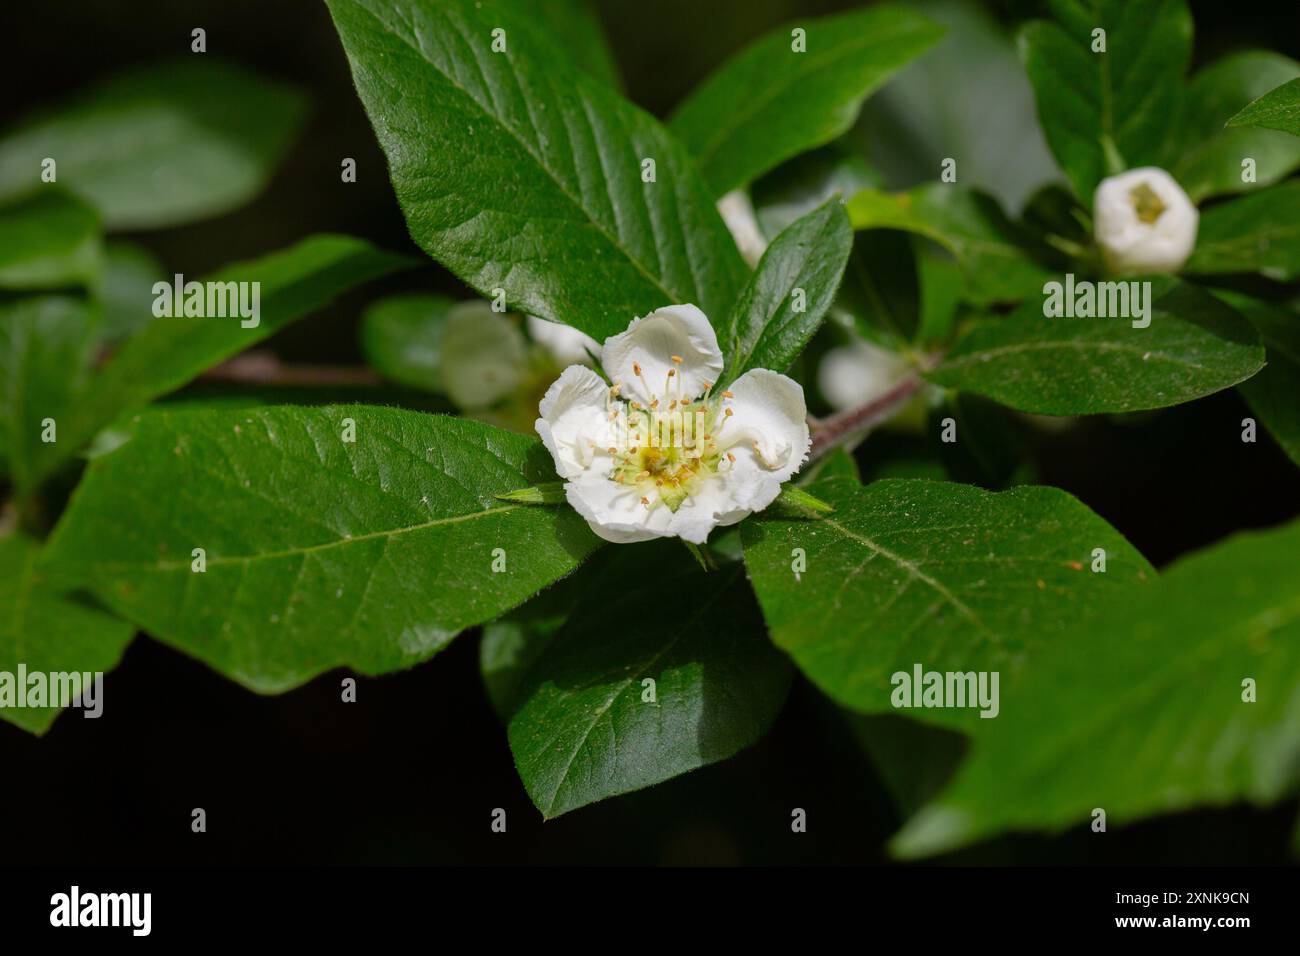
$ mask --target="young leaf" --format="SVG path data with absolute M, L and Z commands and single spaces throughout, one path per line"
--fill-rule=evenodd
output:
M 97 278 L 101 267 L 101 249 L 98 219 L 93 210 L 73 197 L 57 191 L 42 191 L 0 207 L 0 289 L 52 289 L 65 286 L 90 284 Z
M 1008 219 L 992 198 L 953 184 L 932 183 L 898 195 L 865 190 L 848 201 L 849 217 L 855 229 L 895 229 L 916 233 L 941 244 L 955 254 L 966 274 L 966 299 L 976 304 L 1015 301 L 1038 293 L 1050 272 L 1039 260 L 1046 251 L 1035 247 L 1027 233 Z
M 756 270 L 741 293 L 720 338 L 727 364 L 726 381 L 732 381 L 754 367 L 784 372 L 814 334 L 835 297 L 853 243 L 853 233 L 841 201 L 834 196 L 779 234 L 762 256 Z
M 696 158 L 715 197 L 750 182 L 787 159 L 837 138 L 852 126 L 863 100 L 901 67 L 935 44 L 943 29 L 922 15 L 898 6 L 882 5 L 845 14 L 793 22 L 764 36 L 723 64 L 679 106 L 670 120 L 671 128 Z
M 1243 799 L 1258 804 L 1269 803 L 1296 785 L 1295 769 L 1300 740 L 1295 704 L 1300 684 L 1300 523 L 1273 531 L 1243 534 L 1178 562 L 1148 586 L 1119 593 L 1100 614 L 1065 631 L 1026 668 L 1023 680 L 1004 690 L 1000 717 L 976 740 L 972 754 L 950 788 L 897 836 L 894 849 L 907 857 L 939 852 L 1009 829 L 1061 830 L 1072 824 L 1084 828 L 1094 807 L 1104 808 L 1111 828 L 1151 815 L 1206 804 L 1220 805 Z
M 18 533 L 0 537 L 0 606 L 6 609 L 0 617 L 0 672 L 16 676 L 20 665 L 29 673 L 54 674 L 76 672 L 84 675 L 107 671 L 115 667 L 135 631 L 130 624 L 53 590 L 41 581 L 35 568 L 41 551 L 38 543 Z M 43 734 L 61 711 L 58 706 L 32 707 L 0 706 L 0 717 L 32 733 Z
M 694 303 L 716 320 L 728 312 L 746 270 L 685 150 L 651 117 L 595 81 L 546 55 L 550 42 L 534 41 L 526 20 L 480 9 L 472 1 L 329 0 L 329 6 L 351 64 L 354 81 L 389 161 L 390 175 L 413 237 L 425 251 L 486 297 L 501 288 L 506 302 L 518 311 L 574 326 L 600 340 L 625 328 L 631 319 L 668 303 Z
M 1153 0 L 1139 4 L 1124 0 L 1093 0 L 1089 5 L 1073 0 L 1059 0 L 1054 5 L 1059 22 L 1035 21 L 1024 26 L 1017 41 L 1035 95 L 1038 115 L 1052 152 L 1082 201 L 1090 204 L 1094 188 L 1103 177 L 1144 165 L 1162 165 L 1180 113 L 1183 79 L 1191 55 L 1193 22 L 1184 0 Z
M 1224 122 L 1243 105 L 1274 86 L 1300 74 L 1300 63 L 1270 51 L 1247 51 L 1228 56 L 1197 72 L 1187 86 L 1186 101 L 1190 106 L 1184 118 L 1179 157 L 1170 171 L 1195 203 L 1218 194 L 1247 192 L 1281 180 L 1300 164 L 1300 139 L 1281 132 L 1249 127 L 1224 129 Z M 1249 158 L 1254 175 L 1248 182 L 1244 177 L 1243 161 Z
M 813 520 L 763 515 L 742 525 L 745 562 L 774 643 L 789 653 L 803 673 L 840 704 L 867 713 L 891 711 L 891 675 L 922 665 L 929 671 L 1000 671 L 1003 686 L 1079 617 L 1108 596 L 1154 575 L 1150 565 L 1122 536 L 1070 495 L 1053 488 L 1025 486 L 996 494 L 965 485 L 921 480 L 882 480 L 864 487 L 842 477 L 813 484 L 811 491 L 834 506 L 835 514 Z M 990 723 L 973 708 L 908 710 L 908 716 L 973 730 Z M 1105 551 L 1105 573 L 1096 572 L 1097 548 Z
M 113 419 L 183 385 L 209 367 L 259 342 L 284 326 L 321 307 L 348 289 L 410 265 L 410 260 L 347 236 L 319 235 L 268 256 L 224 268 L 209 281 L 258 283 L 260 314 L 256 325 L 236 314 L 229 317 L 174 315 L 157 319 L 127 343 L 81 391 L 66 424 L 60 423 L 59 442 L 42 446 L 34 471 L 38 480 L 83 447 Z
M 0 195 L 13 195 L 39 183 L 44 158 L 55 159 L 57 182 L 91 202 L 111 229 L 157 228 L 214 216 L 244 204 L 262 189 L 303 122 L 306 105 L 298 92 L 228 63 L 199 56 L 138 67 L 92 87 L 71 100 L 10 132 L 0 143 Z
M 61 580 L 90 588 L 109 606 L 151 634 L 258 692 L 281 692 L 339 665 L 372 674 L 408 667 L 440 651 L 459 631 L 497 616 L 574 569 L 598 542 L 573 510 L 502 503 L 494 495 L 553 476 L 553 465 L 539 442 L 475 422 L 375 406 L 285 407 L 157 412 L 143 415 L 131 439 L 93 463 L 49 544 L 49 567 Z M 196 571 L 196 548 L 203 549 L 204 571 Z
M 0 304 L 0 461 L 6 462 L 20 499 L 35 486 L 37 464 L 45 449 L 66 439 L 69 420 L 75 412 L 76 399 L 89 373 L 97 338 L 98 310 L 81 298 L 60 295 L 26 297 Z
M 1265 94 L 1249 104 L 1229 120 L 1227 125 L 1231 127 L 1253 126 L 1284 131 L 1300 137 L 1300 78 L 1296 78 Z
M 371 304 L 363 314 L 360 331 L 362 350 L 368 362 L 387 378 L 400 384 L 438 393 L 443 389 L 441 368 L 442 340 L 448 312 L 456 303 L 446 296 L 421 293 L 412 293 L 383 298 Z
M 598 800 L 650 786 L 699 767 L 728 758 L 761 738 L 779 713 L 788 692 L 791 671 L 785 658 L 767 642 L 755 602 L 738 569 L 706 575 L 671 541 L 620 549 L 587 587 L 597 599 L 580 606 L 531 667 L 519 695 L 520 704 L 509 725 L 509 740 L 519 774 L 533 802 L 548 819 Z
M 1173 279 L 1151 279 L 1149 327 L 1133 328 L 1137 313 L 1131 299 L 1126 311 L 1121 302 L 1132 290 L 1130 282 L 1096 283 L 1096 301 L 1106 298 L 1109 317 L 1046 317 L 1044 302 L 1032 299 L 1011 315 L 974 325 L 928 378 L 939 384 L 977 393 L 1019 410 L 1052 415 L 1067 415 L 1133 411 L 1174 405 L 1216 392 L 1249 378 L 1264 365 L 1264 352 L 1255 329 L 1231 307 L 1193 286 Z
M 1280 281 L 1289 281 L 1300 276 L 1300 181 L 1292 180 L 1206 209 L 1201 215 L 1196 247 L 1184 271 L 1195 274 L 1214 274 L 1255 272 Z

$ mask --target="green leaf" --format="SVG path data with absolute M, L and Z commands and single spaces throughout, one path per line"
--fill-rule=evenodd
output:
M 345 236 L 319 235 L 259 259 L 225 267 L 207 281 L 260 283 L 260 315 L 257 326 L 244 327 L 246 320 L 237 315 L 230 317 L 174 315 L 157 319 L 129 341 L 81 391 L 66 426 L 61 423 L 59 443 L 43 446 L 34 474 L 38 480 L 90 442 L 95 433 L 121 415 L 183 385 L 208 368 L 270 336 L 284 326 L 321 307 L 349 289 L 412 264 L 407 258 L 379 250 L 364 241 Z
M 957 257 L 966 275 L 966 299 L 976 304 L 1016 301 L 1039 292 L 1050 271 L 1039 261 L 1046 251 L 1035 246 L 1028 233 L 1008 219 L 992 198 L 954 184 L 932 183 L 898 195 L 866 190 L 853 197 L 847 206 L 854 229 L 895 229 L 916 233 L 943 245 Z
M 155 297 L 153 290 L 155 283 L 169 280 L 161 264 L 147 249 L 129 242 L 115 241 L 105 247 L 103 270 L 95 290 L 96 298 L 102 303 L 104 316 L 100 331 L 101 340 L 110 344 L 116 344 L 130 337 L 147 325 L 153 318 L 152 308 Z
M 1070 495 L 1053 488 L 1026 486 L 995 494 L 965 485 L 921 480 L 881 480 L 864 487 L 841 477 L 817 483 L 810 489 L 835 507 L 835 514 L 816 520 L 784 519 L 766 514 L 742 524 L 745 562 L 774 643 L 789 653 L 803 673 L 840 704 L 866 713 L 891 712 L 891 674 L 922 664 L 928 671 L 1000 671 L 1002 687 L 1081 616 L 1110 595 L 1154 575 L 1150 565 L 1122 536 Z M 972 731 L 994 721 L 977 717 L 977 709 L 908 709 L 905 715 Z M 1106 550 L 1106 573 L 1093 573 L 1094 549 Z M 806 564 L 799 570 L 797 549 L 802 549 Z
M 602 85 L 547 55 L 548 41 L 532 42 L 527 20 L 481 10 L 470 0 L 328 0 L 351 65 L 354 81 L 389 162 L 391 178 L 414 239 L 425 251 L 486 297 L 499 287 L 512 309 L 574 326 L 599 340 L 624 330 L 632 318 L 669 303 L 694 303 L 716 321 L 728 312 L 746 269 L 687 153 L 654 119 Z M 492 52 L 492 29 L 506 29 L 507 52 Z M 655 160 L 654 181 L 643 181 L 644 160 Z
M 1021 30 L 1017 44 L 1035 94 L 1038 115 L 1051 150 L 1081 199 L 1088 204 L 1100 179 L 1127 169 L 1149 165 L 1165 166 L 1164 156 L 1176 131 L 1181 109 L 1182 85 L 1192 49 L 1193 22 L 1184 0 L 1152 0 L 1138 4 L 1125 0 L 1057 0 L 1053 4 L 1059 22 L 1033 21 Z M 1092 52 L 1095 29 L 1105 30 L 1105 53 Z
M 1022 411 L 1059 415 L 1133 411 L 1175 405 L 1219 391 L 1247 379 L 1264 365 L 1264 352 L 1255 329 L 1232 308 L 1190 284 L 1166 278 L 1151 279 L 1148 328 L 1134 328 L 1130 317 L 1046 318 L 1044 302 L 1032 300 L 1010 315 L 974 325 L 928 378 L 939 384 L 977 393 Z M 1110 313 L 1137 314 L 1130 301 L 1129 310 L 1116 309 L 1119 297 L 1107 307 Z M 1096 283 L 1097 299 L 1110 298 L 1106 283 Z
M 516 502 L 523 504 L 546 505 L 563 504 L 566 499 L 564 482 L 548 482 L 545 483 L 494 495 L 499 500 Z
M 442 340 L 448 313 L 456 303 L 448 297 L 423 293 L 411 293 L 383 298 L 371 304 L 363 313 L 360 332 L 362 349 L 367 361 L 387 378 L 400 384 L 439 393 L 443 387 L 441 370 Z
M 851 252 L 836 302 L 834 314 L 847 313 L 858 335 L 870 342 L 880 342 L 894 349 L 915 339 L 919 325 L 921 309 L 916 244 L 909 233 L 892 229 L 868 229 L 855 233 Z M 964 279 L 959 278 L 959 287 L 964 285 Z
M 753 275 L 741 293 L 721 337 L 728 365 L 725 381 L 731 381 L 753 368 L 765 368 L 784 373 L 812 337 L 834 300 L 853 242 L 853 233 L 840 199 L 833 197 L 783 231 L 765 251 Z
M 49 289 L 73 285 L 87 285 L 97 278 L 101 265 L 101 250 L 98 219 L 93 210 L 67 194 L 47 189 L 0 207 L 0 289 Z
M 1292 461 L 1300 467 L 1300 363 L 1270 347 L 1267 366 L 1258 374 L 1238 387 L 1253 411 Z
M 767 642 L 757 608 L 738 568 L 706 575 L 671 541 L 618 549 L 605 569 L 587 581 L 587 593 L 599 598 L 582 604 L 531 666 L 520 694 L 521 704 L 509 724 L 509 740 L 519 774 L 533 802 L 548 819 L 593 802 L 652 785 L 707 764 L 725 759 L 760 739 L 778 715 L 790 687 L 789 663 Z M 654 700 L 648 700 L 646 679 L 654 680 Z
M 574 511 L 500 503 L 494 496 L 553 475 L 553 464 L 538 441 L 475 422 L 375 406 L 283 407 L 153 412 L 143 415 L 131 439 L 91 465 L 49 545 L 49 566 L 60 580 L 91 588 L 106 604 L 153 636 L 259 692 L 281 692 L 339 665 L 372 675 L 411 666 L 441 650 L 461 630 L 494 618 L 574 569 L 598 542 Z M 195 547 L 206 550 L 206 571 L 191 571 Z M 354 442 L 346 442 L 348 418 L 355 424 Z
M 1253 126 L 1284 131 L 1300 137 L 1300 77 L 1290 81 L 1265 94 L 1249 104 L 1229 120 L 1227 125 L 1231 127 Z
M 831 141 L 851 128 L 863 100 L 902 66 L 935 44 L 943 29 L 922 15 L 898 6 L 882 5 L 831 17 L 794 21 L 760 38 L 719 67 L 677 109 L 669 122 L 674 133 L 685 143 L 697 161 L 716 197 L 746 184 L 789 158 Z M 806 50 L 796 51 L 795 29 L 805 32 Z
M 1227 56 L 1195 74 L 1187 88 L 1188 115 L 1184 119 L 1179 157 L 1171 172 L 1195 203 L 1217 194 L 1247 192 L 1278 181 L 1300 165 L 1300 139 L 1276 131 L 1245 127 L 1224 129 L 1224 124 L 1241 106 L 1278 84 L 1300 75 L 1300 62 L 1269 51 L 1248 51 Z M 1243 182 L 1243 159 L 1255 161 L 1255 182 Z
M 297 134 L 305 115 L 305 102 L 296 91 L 205 55 L 141 66 L 99 83 L 12 131 L 0 142 L 0 196 L 14 195 L 39 183 L 45 158 L 56 160 L 57 182 L 91 202 L 111 229 L 157 228 L 210 217 L 243 205 L 266 186 L 272 170 Z
M 480 668 L 489 701 L 503 724 L 507 724 L 521 703 L 520 694 L 528 671 L 546 648 L 582 598 L 587 582 L 597 573 L 596 566 L 609 551 L 598 553 L 578 571 L 544 590 L 519 607 L 483 626 L 480 648 Z
M 1184 271 L 1192 274 L 1257 273 L 1282 282 L 1300 277 L 1300 180 L 1292 180 L 1209 208 L 1201 214 L 1196 246 Z
M 63 295 L 26 297 L 0 304 L 0 460 L 6 461 L 20 500 L 35 486 L 37 464 L 50 446 L 41 436 L 53 437 L 55 446 L 68 441 L 68 423 L 76 410 L 76 400 L 88 377 L 96 343 L 99 311 L 81 298 Z M 53 422 L 53 431 L 46 434 L 49 422 Z
M 750 190 L 755 214 L 763 235 L 771 239 L 834 196 L 847 200 L 862 190 L 881 187 L 880 179 L 847 139 L 841 139 L 827 146 L 795 157 L 753 183 Z
M 869 756 L 901 816 L 909 817 L 936 796 L 952 778 L 968 748 L 968 739 L 960 733 L 893 715 L 865 715 L 846 710 L 840 710 L 862 748 Z
M 905 68 L 865 104 L 859 125 L 869 158 L 894 188 L 909 187 L 936 178 L 945 159 L 956 159 L 961 184 L 991 194 L 1007 210 L 1020 211 L 1027 197 L 1043 183 L 1061 178 L 1035 114 L 1033 92 L 1003 23 L 985 5 L 972 0 L 924 0 L 910 5 L 941 24 L 947 32 L 933 50 Z
M 619 90 L 622 86 L 617 66 L 592 3 L 587 0 L 489 0 L 485 5 L 489 11 L 500 8 L 513 12 L 516 17 L 527 16 L 529 25 L 548 32 L 558 54 L 568 57 L 580 68 L 612 89 Z
M 1275 530 L 1241 535 L 1177 562 L 1150 585 L 1119 594 L 1099 615 L 1068 630 L 1026 668 L 1025 679 L 1004 691 L 1000 716 L 979 739 L 954 784 L 896 838 L 895 849 L 907 857 L 938 852 L 1008 829 L 1062 830 L 1073 824 L 1085 828 L 1093 807 L 1105 808 L 1108 826 L 1121 826 L 1153 814 L 1244 800 L 1267 804 L 1296 785 L 1295 767 L 1300 748 L 1296 704 L 1300 692 L 1300 523 Z M 1255 682 L 1256 702 L 1243 702 L 1243 680 Z
M 41 580 L 35 568 L 41 551 L 38 543 L 20 534 L 0 537 L 0 606 L 6 609 L 0 617 L 0 671 L 16 677 L 20 664 L 29 673 L 58 674 L 72 672 L 95 674 L 115 667 L 135 631 L 130 624 L 53 590 Z M 33 734 L 44 734 L 62 709 L 54 706 L 22 708 L 0 705 L 0 717 Z

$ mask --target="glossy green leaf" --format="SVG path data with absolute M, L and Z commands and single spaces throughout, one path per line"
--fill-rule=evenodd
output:
M 472 0 L 328 0 L 352 68 L 354 81 L 388 159 L 391 178 L 414 239 L 425 251 L 486 297 L 499 287 L 511 309 L 574 326 L 600 340 L 624 329 L 632 318 L 669 303 L 695 303 L 716 321 L 729 311 L 746 269 L 687 153 L 656 121 L 604 86 L 547 55 L 549 41 L 535 41 L 527 19 L 479 9 Z M 506 52 L 492 52 L 493 29 L 505 29 Z
M 441 355 L 443 334 L 448 313 L 456 302 L 440 294 L 412 293 L 384 298 L 371 304 L 363 314 L 360 332 L 362 349 L 367 361 L 386 378 L 403 385 L 435 392 L 442 391 Z
M 1300 523 L 1273 531 L 1243 534 L 1178 562 L 1150 585 L 1120 594 L 1097 616 L 1066 631 L 1027 667 L 1022 681 L 1004 691 L 1000 717 L 975 741 L 974 750 L 950 788 L 896 837 L 895 850 L 909 856 L 938 852 L 1010 829 L 1058 830 L 1089 825 L 1093 808 L 1104 808 L 1111 829 L 1157 813 L 1240 801 L 1268 804 L 1297 783 L 1295 772 L 1300 751 L 1300 563 Z M 1246 678 L 1254 683 L 1254 702 L 1244 701 Z
M 493 496 L 553 475 L 553 463 L 538 441 L 466 420 L 373 406 L 283 407 L 145 413 L 129 442 L 93 462 L 49 544 L 49 566 L 59 579 L 91 588 L 106 604 L 153 636 L 208 663 L 222 673 L 260 692 L 284 691 L 336 666 L 372 674 L 409 667 L 439 652 L 459 631 L 497 616 L 574 569 L 598 541 L 574 511 L 501 503 Z M 193 572 L 194 548 L 205 549 L 206 571 Z
M 96 298 L 102 303 L 104 315 L 100 330 L 101 339 L 108 344 L 116 344 L 130 337 L 153 320 L 154 283 L 170 280 L 160 263 L 147 249 L 129 242 L 115 241 L 107 244 L 104 251 L 103 269 L 95 291 Z
M 9 132 L 0 143 L 0 195 L 13 195 L 40 182 L 43 159 L 55 159 L 57 182 L 91 202 L 110 228 L 156 228 L 210 217 L 240 206 L 261 191 L 302 124 L 305 114 L 305 102 L 295 90 L 206 55 L 140 66 L 96 85 Z
M 1209 208 L 1201 214 L 1196 247 L 1185 268 L 1186 272 L 1197 274 L 1243 273 L 1256 272 L 1273 279 L 1287 281 L 1300 276 L 1300 181 L 1292 180 Z
M 1230 55 L 1197 72 L 1188 85 L 1186 95 L 1187 107 L 1178 159 L 1170 171 L 1195 203 L 1217 194 L 1247 192 L 1278 181 L 1300 165 L 1300 138 L 1276 131 L 1250 127 L 1224 128 L 1224 123 L 1246 103 L 1280 83 L 1300 75 L 1300 63 L 1282 55 L 1266 51 L 1249 51 Z M 1243 182 L 1243 160 L 1253 160 L 1253 182 Z
M 0 538 L 0 613 L 0 671 L 15 681 L 21 664 L 28 675 L 37 672 L 47 675 L 68 673 L 93 674 L 105 672 L 115 667 L 134 633 L 132 625 L 66 595 L 58 593 L 41 580 L 36 568 L 40 553 L 40 544 L 20 534 L 12 533 Z M 43 735 L 61 711 L 60 706 L 18 707 L 16 697 L 11 707 L 0 701 L 0 717 L 30 732 Z M 95 706 L 111 709 L 112 701 L 101 696 Z
M 788 661 L 767 642 L 757 607 L 738 569 L 706 575 L 672 541 L 621 548 L 601 573 L 586 582 L 593 599 L 581 606 L 542 651 L 527 673 L 520 691 L 521 704 L 509 723 L 509 740 L 519 774 L 534 803 L 547 819 L 605 798 L 650 786 L 704 765 L 723 760 L 757 741 L 773 723 L 787 696 L 791 673 Z
M 1038 294 L 1049 272 L 1041 260 L 1047 251 L 1037 246 L 1025 230 L 1008 219 L 992 198 L 954 184 L 934 183 L 904 193 L 892 194 L 864 190 L 848 202 L 849 215 L 855 229 L 895 229 L 916 233 L 943 245 L 957 257 L 966 274 L 966 299 L 977 304 L 1011 301 Z
M 846 201 L 864 189 L 880 188 L 881 184 L 879 176 L 858 153 L 855 145 L 845 138 L 824 147 L 795 157 L 754 182 L 750 189 L 754 211 L 763 235 L 771 240 L 799 219 L 822 205 L 834 195 Z
M 228 266 L 202 281 L 259 283 L 259 314 L 256 325 L 236 314 L 229 317 L 172 315 L 158 318 L 127 343 L 82 390 L 57 444 L 44 446 L 35 470 L 39 479 L 86 445 L 99 430 L 121 415 L 183 385 L 208 368 L 268 337 L 279 329 L 321 307 L 353 287 L 410 265 L 409 259 L 380 250 L 361 240 L 343 236 L 319 235 L 259 259 Z
M 36 483 L 38 462 L 48 449 L 69 441 L 69 423 L 75 412 L 77 398 L 89 374 L 97 338 L 98 310 L 81 298 L 66 295 L 29 296 L 0 304 L 0 459 L 6 463 L 20 498 L 30 492 Z
M 1082 200 L 1090 204 L 1094 188 L 1102 178 L 1133 167 L 1163 165 L 1180 116 L 1183 79 L 1191 56 L 1193 22 L 1184 0 L 1152 0 L 1138 4 L 1127 0 L 1054 0 L 1055 21 L 1032 21 L 1021 30 L 1018 47 L 1036 97 L 1038 116 L 1052 152 Z M 1094 52 L 1095 30 L 1104 30 L 1105 52 Z
M 695 156 L 715 196 L 748 183 L 785 160 L 837 138 L 852 126 L 864 98 L 886 81 L 895 71 L 935 44 L 943 30 L 926 17 L 900 6 L 881 5 L 836 16 L 796 20 L 760 38 L 719 67 L 675 110 L 670 127 Z M 796 31 L 802 31 L 805 47 L 801 52 Z
M 1264 364 L 1264 350 L 1252 324 L 1224 303 L 1188 283 L 1164 278 L 1151 280 L 1148 327 L 1135 329 L 1137 310 L 1116 309 L 1123 299 L 1097 284 L 1096 300 L 1106 297 L 1111 315 L 1119 311 L 1123 317 L 1046 317 L 1042 298 L 1029 301 L 1014 313 L 974 325 L 929 377 L 938 384 L 977 393 L 1019 410 L 1054 415 L 1090 414 L 1158 408 L 1189 401 L 1237 384 L 1255 374 Z
M 774 643 L 789 653 L 802 672 L 840 704 L 866 713 L 891 712 L 892 674 L 922 665 L 927 671 L 998 671 L 1003 688 L 1078 618 L 1112 595 L 1154 575 L 1150 565 L 1122 536 L 1069 494 L 1049 487 L 1025 486 L 998 494 L 959 484 L 921 480 L 885 480 L 862 486 L 844 478 L 830 478 L 809 488 L 836 508 L 833 515 L 815 519 L 782 518 L 764 514 L 741 525 L 746 565 Z M 997 721 L 978 718 L 978 708 L 908 709 L 903 715 L 974 731 Z M 1093 572 L 1095 548 L 1106 550 L 1106 572 Z
M 1300 137 L 1300 78 L 1296 78 L 1270 91 L 1248 105 L 1230 119 L 1227 125 L 1234 127 L 1253 126 L 1284 131 Z
M 0 289 L 25 290 L 89 284 L 97 278 L 101 267 L 101 249 L 98 218 L 92 209 L 73 197 L 48 187 L 16 201 L 0 205 Z
M 496 8 L 504 8 L 518 17 L 522 13 L 528 16 L 530 24 L 549 33 L 558 54 L 566 56 L 587 73 L 616 90 L 622 86 L 617 65 L 610 49 L 598 16 L 591 0 L 487 0 L 483 5 L 489 12 Z
M 720 338 L 728 366 L 724 378 L 730 382 L 754 367 L 784 372 L 797 357 L 817 329 L 834 300 L 853 242 L 853 233 L 839 197 L 833 197 L 780 233 L 767 249 L 742 293 Z

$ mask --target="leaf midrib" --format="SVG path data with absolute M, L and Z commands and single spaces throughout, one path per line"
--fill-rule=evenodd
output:
M 585 221 L 630 263 L 665 297 L 667 303 L 683 300 L 681 295 L 667 288 L 662 279 L 649 270 L 639 259 L 598 221 L 565 186 L 556 174 L 515 130 L 486 108 L 471 92 L 424 55 L 422 50 L 408 39 L 391 28 L 372 11 L 353 0 L 348 0 L 354 8 L 361 10 L 377 23 L 383 33 L 390 35 L 414 52 L 416 56 L 477 108 L 479 112 L 508 134 L 548 177 L 562 196 L 578 210 Z M 608 189 L 609 181 L 602 172 L 602 179 Z M 601 152 L 598 143 L 595 151 Z M 461 34 L 461 40 L 467 39 Z

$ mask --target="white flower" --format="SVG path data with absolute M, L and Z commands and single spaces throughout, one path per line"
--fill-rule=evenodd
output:
M 601 538 L 620 543 L 674 536 L 702 544 L 714 527 L 733 524 L 770 504 L 807 457 L 810 441 L 802 386 L 785 376 L 765 369 L 750 370 L 723 392 L 712 391 L 724 362 L 713 330 L 704 314 L 693 305 L 674 305 L 634 320 L 626 331 L 605 340 L 600 359 L 613 387 L 586 366 L 569 366 L 541 400 L 536 428 L 566 483 L 566 498 Z
M 1194 248 L 1198 224 L 1198 212 L 1184 191 L 1168 173 L 1158 167 L 1142 167 L 1102 180 L 1095 193 L 1094 202 L 1095 235 L 1110 272 L 1122 275 L 1174 273 L 1185 263 Z
M 908 372 L 910 366 L 907 360 L 898 354 L 863 340 L 859 339 L 848 345 L 835 348 L 825 354 L 818 368 L 818 386 L 823 396 L 837 411 L 860 407 L 882 396 Z
M 586 334 L 570 326 L 529 315 L 526 320 L 530 337 L 563 367 L 572 364 L 590 365 L 592 361 L 591 356 L 600 354 L 601 344 Z
M 757 220 L 749 195 L 742 189 L 737 189 L 726 194 L 716 203 L 717 209 L 744 259 L 751 266 L 756 266 L 768 245 Z
M 519 386 L 526 367 L 526 343 L 516 326 L 502 314 L 493 311 L 488 302 L 470 301 L 457 304 L 449 310 L 441 341 L 440 369 L 446 394 L 459 408 L 473 410 L 486 408 L 513 392 Z

